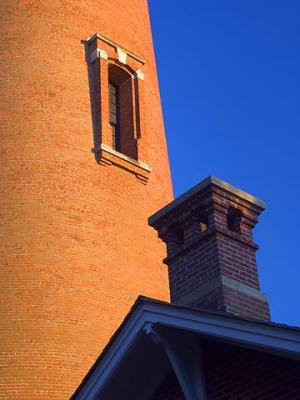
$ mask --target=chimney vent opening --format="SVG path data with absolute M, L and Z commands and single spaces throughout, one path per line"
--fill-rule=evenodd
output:
M 231 207 L 229 207 L 227 217 L 227 225 L 229 230 L 234 232 L 239 233 L 241 232 L 241 224 L 243 215 L 241 210 Z
M 184 232 L 180 225 L 178 224 L 174 224 L 171 229 L 173 236 L 173 238 L 177 245 L 183 245 L 184 243 Z

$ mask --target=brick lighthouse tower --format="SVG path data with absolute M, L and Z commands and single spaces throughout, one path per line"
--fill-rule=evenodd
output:
M 13 0 L 4 2 L 1 25 L 1 146 L 0 250 L 1 254 L 0 343 L 0 399 L 68 399 L 74 391 L 139 294 L 168 300 L 167 272 L 161 261 L 164 256 L 164 247 L 147 223 L 147 217 L 173 198 L 147 4 L 147 0 L 39 0 Z

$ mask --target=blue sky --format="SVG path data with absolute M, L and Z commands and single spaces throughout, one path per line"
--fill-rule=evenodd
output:
M 253 0 L 249 1 L 231 0 L 149 0 L 150 11 L 172 173 L 175 195 L 179 195 L 209 175 L 214 175 L 266 201 L 268 206 L 255 230 L 255 240 L 261 246 L 257 256 L 262 290 L 268 295 L 273 321 L 300 326 L 300 206 L 300 111 L 300 0 Z

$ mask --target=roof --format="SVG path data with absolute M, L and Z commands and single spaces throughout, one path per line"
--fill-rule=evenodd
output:
M 159 378 L 157 364 L 163 374 L 169 364 L 160 347 L 156 346 L 149 338 L 149 333 L 158 328 L 167 330 L 171 332 L 177 332 L 176 336 L 192 335 L 229 343 L 242 347 L 246 347 L 288 358 L 300 360 L 300 328 L 274 323 L 243 318 L 222 313 L 191 309 L 144 297 L 138 297 L 131 310 L 119 328 L 115 333 L 73 396 L 72 400 L 110 399 L 118 398 L 116 393 L 122 393 L 124 385 L 128 384 L 128 379 L 132 379 L 134 367 L 142 358 L 143 362 L 139 364 L 140 384 L 134 385 L 133 391 L 128 398 L 133 399 L 144 398 L 138 390 L 149 386 Z M 104 392 L 104 397 L 98 396 Z M 151 381 L 146 380 L 150 376 Z M 110 391 L 105 390 L 109 387 Z

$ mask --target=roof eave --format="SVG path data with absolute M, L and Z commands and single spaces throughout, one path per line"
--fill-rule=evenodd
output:
M 178 307 L 154 300 L 140 297 L 136 302 L 132 310 L 92 369 L 79 389 L 71 399 L 90 400 L 96 398 L 109 380 L 120 363 L 130 350 L 139 334 L 145 330 L 151 325 L 157 324 L 192 332 L 217 340 L 224 340 L 240 346 L 250 346 L 260 351 L 264 351 L 280 355 L 287 358 L 300 359 L 300 330 L 296 328 L 291 328 L 280 325 L 264 323 L 257 321 L 250 321 L 225 315 L 198 311 Z

